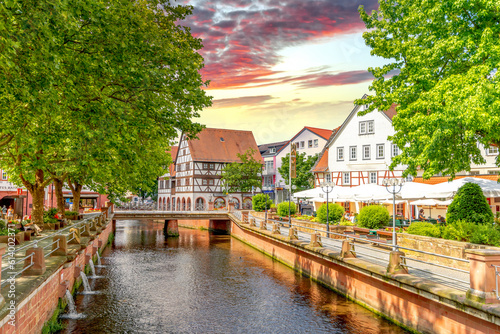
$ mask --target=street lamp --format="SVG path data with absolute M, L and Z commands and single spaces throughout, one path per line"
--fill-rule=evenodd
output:
M 326 224 L 327 238 L 329 238 L 329 201 L 328 197 L 329 193 L 333 191 L 333 189 L 335 186 L 335 184 L 330 182 L 324 182 L 321 184 L 321 188 L 324 193 L 326 193 L 326 205 L 327 213 L 326 217 L 327 219 Z
M 392 179 L 383 179 L 382 184 L 386 187 L 387 191 L 393 195 L 393 236 L 392 234 L 393 242 L 393 251 L 397 251 L 396 225 L 395 221 L 396 219 L 396 212 L 395 195 L 401 191 L 402 187 L 404 184 L 404 179 L 390 178 Z
M 289 220 L 289 226 L 291 227 L 291 197 L 292 189 L 296 190 L 296 186 L 295 185 L 291 185 L 290 188 L 288 199 L 289 203 L 289 208 L 288 212 Z

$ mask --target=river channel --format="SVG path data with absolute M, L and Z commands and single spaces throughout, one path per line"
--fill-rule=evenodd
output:
M 408 333 L 402 329 L 326 288 L 298 274 L 289 268 L 237 240 L 226 235 L 218 235 L 205 231 L 180 228 L 180 238 L 164 238 L 161 224 L 150 221 L 128 221 L 117 221 L 114 244 L 104 251 L 102 261 L 105 267 L 95 269 L 101 278 L 89 279 L 92 288 L 97 294 L 86 295 L 78 294 L 75 300 L 78 312 L 84 314 L 85 318 L 77 320 L 64 320 L 65 329 L 63 333 L 285 333 L 340 333 L 385 334 Z

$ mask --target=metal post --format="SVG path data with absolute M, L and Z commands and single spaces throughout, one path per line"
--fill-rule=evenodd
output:
M 397 243 L 396 226 L 395 222 L 396 218 L 395 219 L 396 214 L 395 205 L 395 195 L 400 192 L 404 183 L 404 179 L 399 179 L 394 178 L 390 179 L 384 179 L 382 183 L 386 188 L 387 191 L 393 195 L 393 231 L 392 236 L 393 240 L 392 245 L 393 243 L 393 251 L 397 251 L 398 250 Z M 392 192 L 390 189 L 391 185 L 392 187 Z M 400 188 L 396 190 L 396 187 Z
M 326 193 L 327 203 L 326 202 L 327 215 L 326 228 L 327 234 L 327 238 L 329 238 L 329 200 L 328 196 L 329 192 Z

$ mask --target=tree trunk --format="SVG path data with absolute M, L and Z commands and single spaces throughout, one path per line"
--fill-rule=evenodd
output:
M 20 175 L 26 188 L 31 192 L 33 201 L 32 208 L 31 218 L 32 222 L 41 226 L 43 225 L 44 202 L 45 196 L 45 190 L 46 182 L 44 179 L 44 174 L 43 170 L 37 170 L 35 174 L 35 183 L 33 184 L 25 180 L 23 176 Z
M 77 183 L 75 185 L 75 191 L 73 191 L 73 205 L 74 211 L 80 212 L 79 211 L 80 207 L 80 203 L 81 191 L 83 187 L 83 186 Z
M 56 195 L 57 207 L 58 211 L 62 214 L 61 218 L 65 218 L 65 207 L 63 193 L 63 183 L 64 183 L 63 179 L 54 178 L 54 186 Z

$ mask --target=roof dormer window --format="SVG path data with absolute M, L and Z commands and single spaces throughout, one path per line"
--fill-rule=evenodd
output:
M 274 148 L 270 148 L 269 152 L 271 153 L 275 153 L 276 152 L 276 148 L 272 147 Z

